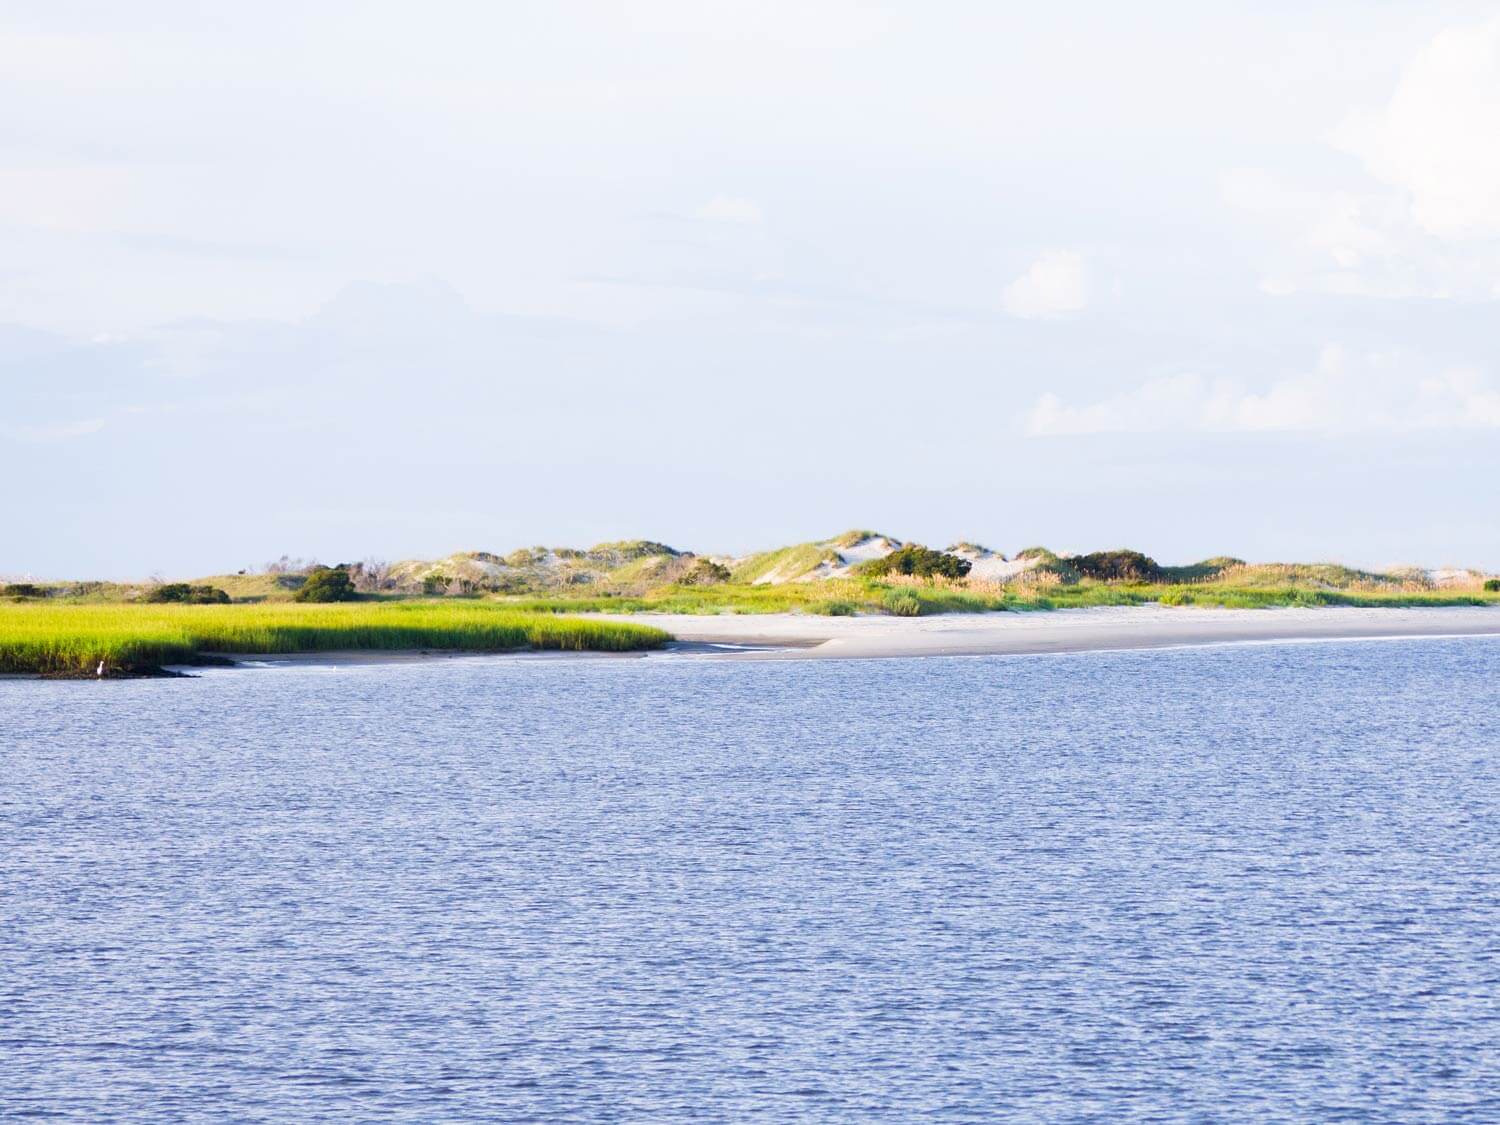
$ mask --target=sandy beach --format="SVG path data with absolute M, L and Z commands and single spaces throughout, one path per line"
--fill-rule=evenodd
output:
M 1088 608 L 1026 613 L 951 614 L 917 618 L 885 616 L 829 617 L 796 614 L 694 615 L 669 614 L 597 615 L 603 619 L 652 625 L 670 632 L 676 639 L 663 650 L 619 653 L 546 651 L 485 654 L 458 650 L 377 650 L 263 654 L 226 654 L 227 660 L 241 667 L 336 666 L 453 660 L 497 660 L 657 659 L 664 655 L 734 660 L 867 659 L 933 656 L 1018 655 L 1256 643 L 1319 642 L 1427 637 L 1500 636 L 1500 607 L 1363 608 L 1343 607 L 1249 609 L 1143 606 Z M 197 674 L 200 667 L 174 665 L 173 670 Z
M 828 617 L 787 614 L 747 615 L 618 615 L 608 619 L 652 624 L 671 632 L 679 642 L 678 651 L 716 651 L 731 659 L 843 659 L 951 655 L 1034 654 L 1259 642 L 1323 641 L 1412 637 L 1500 635 L 1500 607 L 1369 608 L 1343 607 L 1244 609 L 1144 606 L 1106 607 L 1023 613 L 955 614 L 916 618 L 878 616 Z M 750 646 L 746 649 L 715 650 L 707 646 Z

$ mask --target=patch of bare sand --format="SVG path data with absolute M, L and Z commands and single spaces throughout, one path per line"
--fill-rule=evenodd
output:
M 873 616 L 827 617 L 791 614 L 739 615 L 610 615 L 607 619 L 648 623 L 666 630 L 694 652 L 715 651 L 702 646 L 757 646 L 760 650 L 723 649 L 725 657 L 752 659 L 821 659 L 1072 652 L 1235 643 L 1453 636 L 1500 635 L 1500 607 L 1363 608 L 1343 607 L 1248 609 L 1143 606 L 1094 608 L 1023 613 L 953 614 L 921 618 Z

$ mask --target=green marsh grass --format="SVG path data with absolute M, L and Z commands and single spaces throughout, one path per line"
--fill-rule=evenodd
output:
M 103 661 L 109 669 L 130 670 L 191 661 L 199 655 L 226 653 L 287 653 L 356 650 L 409 650 L 432 649 L 490 652 L 530 649 L 619 652 L 656 648 L 671 638 L 665 632 L 647 626 L 562 617 L 551 613 L 515 612 L 488 602 L 366 602 L 323 604 L 189 605 L 0 604 L 0 673 L 87 673 Z

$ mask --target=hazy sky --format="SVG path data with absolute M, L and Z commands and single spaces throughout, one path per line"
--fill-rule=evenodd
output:
M 0 3 L 0 574 L 185 576 L 257 564 L 284 552 L 332 561 L 647 536 L 692 549 L 735 551 L 872 526 L 904 538 L 1076 549 L 1134 545 L 1172 563 L 1209 555 L 1500 566 L 1500 3 L 1435 2 L 1038 4 L 652 3 Z

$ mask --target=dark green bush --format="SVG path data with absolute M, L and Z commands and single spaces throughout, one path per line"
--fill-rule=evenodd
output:
M 727 582 L 731 576 L 729 569 L 709 559 L 703 558 L 696 558 L 689 569 L 685 572 L 679 581 L 683 585 L 713 585 Z
M 832 599 L 809 603 L 804 610 L 810 614 L 826 616 L 853 616 L 857 613 L 858 605 L 849 601 Z
M 0 595 L 19 598 L 39 598 L 47 596 L 46 590 L 32 583 L 12 583 L 0 588 Z
M 1485 581 L 1483 589 L 1487 592 L 1500 592 L 1500 578 L 1493 578 Z
M 160 604 L 176 603 L 181 604 L 228 604 L 231 600 L 226 591 L 210 585 L 192 585 L 185 583 L 170 583 L 158 586 L 149 591 L 142 600 L 149 603 Z
M 861 564 L 857 573 L 873 577 L 897 574 L 920 577 L 940 576 L 957 579 L 967 575 L 971 567 L 970 561 L 957 556 L 937 551 L 918 545 L 907 545 L 881 558 Z
M 1062 561 L 1076 569 L 1082 576 L 1101 581 L 1156 582 L 1162 579 L 1161 569 L 1154 560 L 1137 551 L 1125 549 L 1065 557 Z
M 306 581 L 294 595 L 294 600 L 301 602 L 334 602 L 355 600 L 358 596 L 353 582 L 347 570 L 340 568 L 318 567 L 309 573 Z

